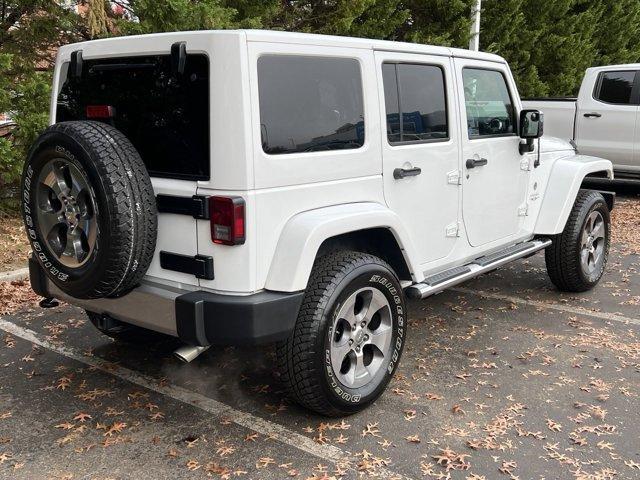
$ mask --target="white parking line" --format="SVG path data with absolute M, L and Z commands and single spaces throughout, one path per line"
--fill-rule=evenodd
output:
M 86 355 L 71 347 L 53 344 L 45 339 L 39 337 L 37 333 L 8 321 L 0 317 L 0 330 L 56 353 L 126 381 L 215 415 L 229 420 L 238 425 L 274 439 L 282 443 L 332 463 L 339 463 L 352 459 L 351 455 L 335 446 L 317 443 L 308 437 L 288 429 L 283 426 L 239 410 L 218 401 L 176 385 L 166 384 L 159 384 L 158 380 L 132 370 L 119 366 L 115 370 L 107 366 L 97 358 Z M 406 480 L 410 478 L 380 467 L 376 472 L 380 478 Z
M 619 322 L 619 323 L 628 324 L 640 325 L 640 319 L 632 318 L 617 314 L 604 312 L 598 312 L 582 308 L 550 302 L 545 302 L 537 300 L 532 300 L 506 295 L 460 287 L 456 287 L 449 289 L 452 291 L 479 296 L 492 299 L 507 301 L 517 304 L 532 306 L 538 308 L 552 309 L 569 313 L 592 317 L 603 320 Z
M 21 280 L 25 280 L 29 278 L 29 269 L 25 267 L 26 268 L 20 268 L 15 270 L 9 271 L 0 272 L 0 281 L 4 281 L 8 282 Z

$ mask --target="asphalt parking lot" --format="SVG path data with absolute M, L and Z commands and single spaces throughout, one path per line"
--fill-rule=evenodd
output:
M 0 317 L 0 477 L 21 479 L 230 478 L 253 479 L 320 478 L 559 479 L 640 479 L 640 251 L 629 243 L 637 232 L 628 214 L 617 221 L 632 231 L 616 234 L 606 275 L 595 291 L 577 295 L 559 294 L 547 278 L 542 254 L 521 261 L 430 299 L 410 303 L 410 329 L 402 363 L 387 392 L 368 411 L 341 419 L 327 419 L 309 414 L 288 401 L 273 369 L 273 349 L 211 349 L 191 364 L 181 365 L 170 355 L 177 345 L 174 340 L 158 336 L 143 344 L 117 343 L 95 331 L 80 309 L 64 305 L 47 311 L 25 302 L 18 312 Z M 623 188 L 622 208 L 637 214 L 639 201 Z

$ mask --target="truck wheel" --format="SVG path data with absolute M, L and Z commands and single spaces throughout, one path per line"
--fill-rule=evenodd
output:
M 610 215 L 608 207 L 604 198 L 599 192 L 587 190 L 580 190 L 563 232 L 553 238 L 553 243 L 546 249 L 545 256 L 546 265 L 549 276 L 556 287 L 563 291 L 572 292 L 582 292 L 591 289 L 598 283 L 604 272 L 608 256 L 610 244 Z
M 31 148 L 23 173 L 22 182 L 23 215 L 28 236 L 35 256 L 50 280 L 64 292 L 75 298 L 96 298 L 122 295 L 138 284 L 148 268 L 154 254 L 157 231 L 157 213 L 154 193 L 149 176 L 140 156 L 128 139 L 114 127 L 103 123 L 84 121 L 57 123 L 46 129 Z
M 317 258 L 312 272 L 294 330 L 289 338 L 277 345 L 277 357 L 282 379 L 292 397 L 303 406 L 323 415 L 335 416 L 355 413 L 362 410 L 382 394 L 398 365 L 405 342 L 406 310 L 402 288 L 396 275 L 388 264 L 373 255 L 350 251 L 342 251 Z

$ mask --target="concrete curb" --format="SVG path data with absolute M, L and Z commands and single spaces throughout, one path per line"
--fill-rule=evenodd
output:
M 4 281 L 9 282 L 14 281 L 25 280 L 29 278 L 29 269 L 26 267 L 10 271 L 0 272 L 0 282 Z

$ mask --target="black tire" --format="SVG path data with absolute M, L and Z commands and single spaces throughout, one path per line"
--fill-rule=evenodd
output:
M 343 251 L 326 255 L 317 259 L 312 271 L 294 330 L 289 338 L 277 345 L 277 360 L 281 378 L 291 397 L 303 406 L 322 415 L 335 416 L 352 414 L 364 409 L 382 394 L 397 368 L 405 342 L 406 328 L 406 307 L 403 293 L 399 280 L 391 267 L 384 261 L 372 255 L 353 251 Z M 329 346 L 334 334 L 333 327 L 334 319 L 342 303 L 359 289 L 364 287 L 378 289 L 386 298 L 391 311 L 392 335 L 389 351 L 379 369 L 370 382 L 358 388 L 350 388 L 341 383 L 331 365 Z
M 545 250 L 545 259 L 547 271 L 552 282 L 560 290 L 568 292 L 584 292 L 594 287 L 599 281 L 603 274 L 607 261 L 610 245 L 610 212 L 604 197 L 599 192 L 588 190 L 580 190 L 566 224 L 562 233 L 553 237 L 553 243 Z M 604 222 L 603 258 L 601 264 L 591 272 L 586 272 L 581 262 L 582 233 L 588 219 L 592 212 L 599 212 Z
M 155 337 L 160 336 L 160 334 L 140 327 L 122 322 L 105 314 L 101 314 L 89 311 L 85 311 L 89 319 L 95 328 L 103 334 L 119 341 L 135 343 L 140 343 L 151 340 Z
M 150 265 L 155 249 L 157 230 L 157 213 L 154 192 L 146 167 L 132 143 L 117 129 L 104 123 L 85 121 L 76 121 L 53 124 L 38 138 L 31 149 L 22 175 L 23 213 L 27 232 L 33 250 L 48 278 L 64 292 L 76 298 L 95 298 L 120 296 L 138 284 Z M 68 169 L 73 167 L 87 183 L 97 232 L 92 238 L 93 246 L 80 265 L 62 264 L 60 253 L 55 251 L 38 227 L 39 216 L 37 198 L 41 201 L 43 194 L 38 192 L 38 188 L 47 188 L 38 180 L 44 168 L 60 160 Z

